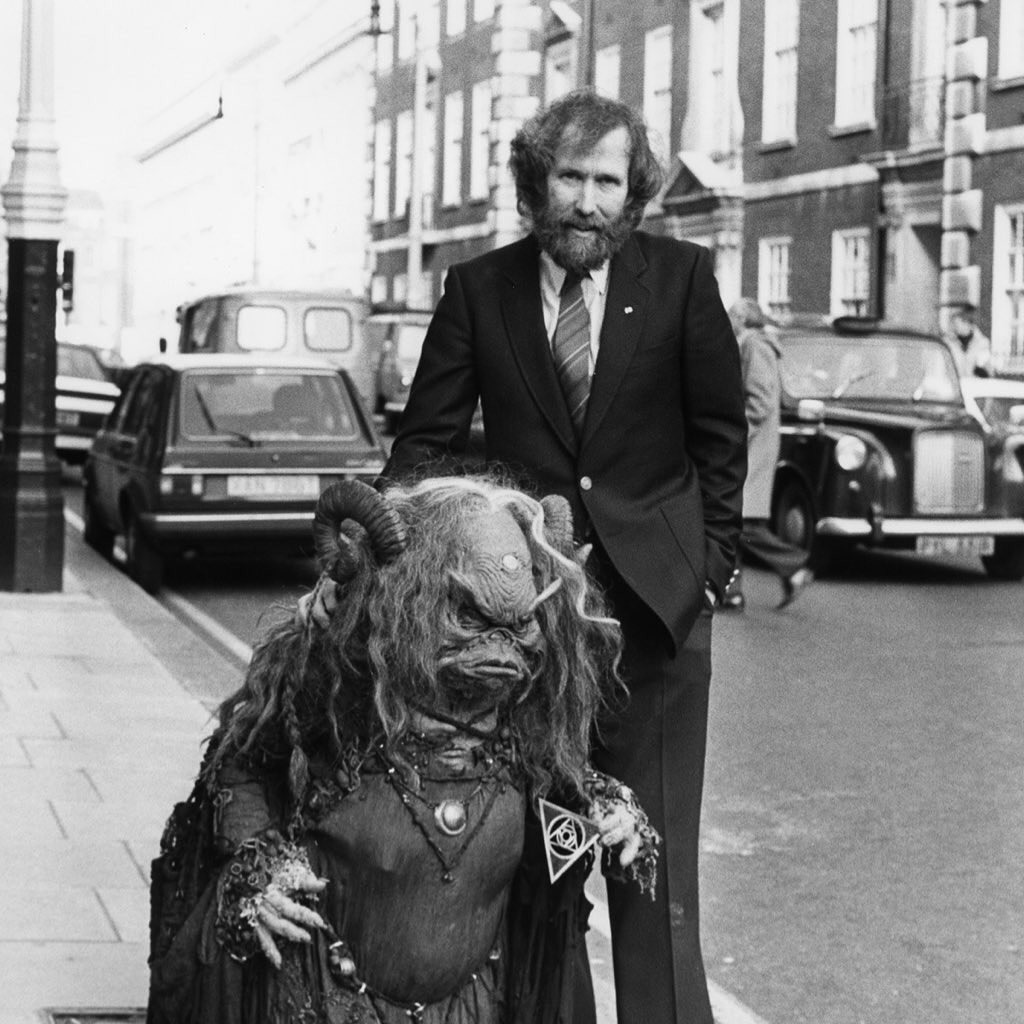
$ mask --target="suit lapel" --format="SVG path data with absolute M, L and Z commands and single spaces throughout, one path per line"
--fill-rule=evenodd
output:
M 640 279 L 646 268 L 646 262 L 635 239 L 632 235 L 611 262 L 607 297 L 597 360 L 583 430 L 583 444 L 592 436 L 607 413 L 637 347 L 645 321 L 650 292 Z
M 533 399 L 555 433 L 569 450 L 575 452 L 577 447 L 569 411 L 555 371 L 545 328 L 540 292 L 539 252 L 534 237 L 529 236 L 509 249 L 509 260 L 503 270 L 499 299 L 507 340 L 515 360 Z

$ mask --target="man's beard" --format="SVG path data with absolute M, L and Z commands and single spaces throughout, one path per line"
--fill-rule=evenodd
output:
M 634 225 L 626 213 L 622 212 L 612 220 L 602 223 L 593 218 L 589 219 L 569 216 L 561 217 L 553 213 L 548 203 L 533 218 L 533 231 L 541 247 L 565 270 L 581 275 L 600 266 L 620 249 L 631 233 Z M 585 235 L 577 234 L 571 230 L 573 226 L 592 229 Z

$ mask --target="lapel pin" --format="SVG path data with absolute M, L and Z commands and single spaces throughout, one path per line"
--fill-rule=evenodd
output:
M 633 307 L 631 306 L 626 306 L 624 309 L 624 313 L 628 315 L 632 313 L 633 311 Z

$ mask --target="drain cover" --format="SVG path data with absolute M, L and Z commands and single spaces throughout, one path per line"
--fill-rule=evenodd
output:
M 143 1009 L 78 1009 L 76 1010 L 48 1010 L 48 1017 L 50 1024 L 145 1024 L 147 1012 Z

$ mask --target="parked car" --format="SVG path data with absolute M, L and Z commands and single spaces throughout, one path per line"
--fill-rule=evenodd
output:
M 782 536 L 807 550 L 818 572 L 857 546 L 906 550 L 929 556 L 978 555 L 991 578 L 1016 580 L 1024 578 L 1024 438 L 990 431 L 966 406 L 952 349 L 940 338 L 868 320 L 795 317 L 777 332 L 783 388 L 782 443 L 773 496 L 773 525 Z
M 960 382 L 969 408 L 973 409 L 980 418 L 994 430 L 1024 431 L 1024 381 L 997 377 L 964 377 Z
M 180 304 L 176 314 L 179 325 L 178 350 L 183 353 L 244 353 L 260 355 L 279 355 L 320 359 L 347 370 L 368 405 L 373 403 L 376 353 L 371 347 L 364 328 L 369 306 L 362 298 L 342 290 L 309 290 L 239 287 L 208 295 Z
M 110 378 L 93 348 L 66 343 L 57 343 L 57 368 L 55 386 L 56 453 L 60 459 L 69 464 L 81 464 L 85 459 L 92 440 L 112 408 L 121 390 Z M 2 417 L 6 359 L 5 343 L 0 340 L 0 421 Z
M 85 540 L 98 551 L 109 556 L 117 534 L 124 535 L 128 572 L 150 593 L 160 589 L 166 561 L 188 550 L 257 549 L 311 550 L 313 509 L 322 490 L 339 479 L 357 477 L 373 480 L 383 468 L 384 450 L 372 420 L 349 375 L 323 362 L 272 357 L 175 354 L 134 368 L 119 402 L 93 443 L 83 471 Z
M 375 393 L 374 412 L 383 416 L 385 429 L 389 433 L 394 433 L 408 397 L 409 389 L 415 374 L 431 314 L 427 311 L 396 310 L 373 312 L 366 321 L 366 330 L 373 350 L 380 352 L 375 375 Z

